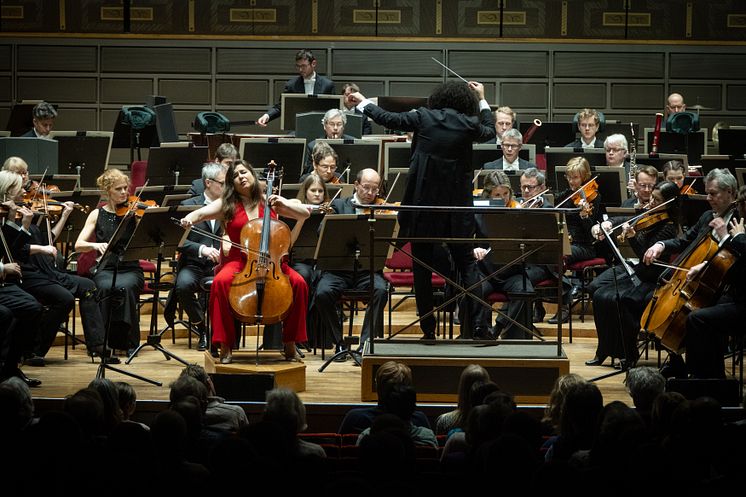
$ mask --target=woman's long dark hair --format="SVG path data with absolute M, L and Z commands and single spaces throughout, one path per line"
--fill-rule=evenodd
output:
M 235 170 L 237 166 L 242 165 L 246 168 L 253 177 L 254 181 L 251 189 L 249 195 L 253 205 L 258 204 L 262 197 L 262 192 L 256 172 L 250 164 L 242 159 L 231 162 L 226 173 L 222 196 L 222 206 L 224 225 L 225 228 L 235 215 L 235 204 L 239 197 L 235 190 L 234 184 Z
M 479 110 L 479 102 L 475 93 L 469 88 L 467 84 L 460 81 L 450 81 L 441 85 L 432 93 L 428 99 L 428 107 L 431 109 L 439 109 L 450 108 L 469 116 L 477 115 Z

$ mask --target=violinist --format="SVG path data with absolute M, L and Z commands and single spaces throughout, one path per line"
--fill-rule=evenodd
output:
M 370 273 L 366 270 L 353 271 L 351 267 L 351 271 L 323 271 L 317 285 L 314 304 L 318 311 L 322 322 L 322 326 L 331 331 L 333 339 L 336 345 L 336 352 L 342 351 L 342 331 L 336 309 L 339 298 L 344 289 L 368 290 L 370 285 Z M 353 206 L 353 202 L 359 204 L 375 204 L 380 185 L 380 177 L 374 169 L 364 169 L 359 172 L 354 184 L 355 192 L 352 197 L 344 199 L 336 199 L 330 204 L 335 214 L 361 214 L 362 210 Z M 373 299 L 367 306 L 360 339 L 360 349 L 371 336 L 371 320 L 375 319 L 375 327 L 381 333 L 383 329 L 383 310 L 388 296 L 386 281 L 380 273 L 375 273 Z
M 654 290 L 658 277 L 662 271 L 661 267 L 638 264 L 634 266 L 635 274 L 641 282 L 637 286 L 621 265 L 611 267 L 595 279 L 593 283 L 600 283 L 593 294 L 593 309 L 598 338 L 598 344 L 594 358 L 585 363 L 590 366 L 601 365 L 608 357 L 624 359 L 629 367 L 634 366 L 638 358 L 636 340 L 639 329 L 640 318 Z M 679 194 L 678 187 L 673 183 L 665 181 L 655 186 L 651 196 L 651 213 L 639 219 L 634 225 L 624 223 L 622 232 L 637 256 L 641 259 L 647 248 L 661 240 L 670 238 L 676 234 L 678 230 L 675 199 L 664 208 L 654 209 L 665 202 L 676 198 Z M 619 297 L 618 308 L 616 297 L 618 291 Z M 638 174 L 638 186 L 642 183 Z
M 519 179 L 521 192 L 521 201 L 520 203 L 522 208 L 531 208 L 552 207 L 551 202 L 543 195 L 546 192 L 545 175 L 534 166 L 523 171 Z
M 670 160 L 665 163 L 662 170 L 665 180 L 675 183 L 680 189 L 684 188 L 685 173 L 686 173 L 683 162 L 678 160 Z
M 335 150 L 327 142 L 317 142 L 314 147 L 311 153 L 313 163 L 313 167 L 311 171 L 301 176 L 300 181 L 302 182 L 311 174 L 315 174 L 321 178 L 326 184 L 339 184 L 344 182 L 341 174 L 337 172 L 337 168 L 339 159 Z
M 503 202 L 504 207 L 511 208 L 520 208 L 519 202 L 515 199 L 510 181 L 507 175 L 501 170 L 494 170 L 489 173 L 485 179 L 482 193 L 482 197 L 493 200 L 497 199 Z
M 232 242 L 241 246 L 241 231 L 244 225 L 253 219 L 262 218 L 264 214 L 264 196 L 260 183 L 252 166 L 245 161 L 239 159 L 230 165 L 226 174 L 226 180 L 221 197 L 182 218 L 182 226 L 188 227 L 203 221 L 212 220 L 221 221 Z M 213 335 L 212 340 L 214 346 L 219 347 L 219 357 L 222 364 L 232 363 L 232 349 L 237 343 L 234 317 L 229 298 L 229 294 L 234 275 L 245 267 L 246 255 L 234 244 L 227 257 L 223 259 L 223 265 L 213 281 L 210 297 L 210 311 Z M 300 275 L 283 262 L 281 271 L 288 276 L 292 290 L 292 301 L 289 314 L 283 322 L 283 332 L 284 355 L 287 360 L 296 360 L 296 351 L 295 342 L 306 342 L 306 312 L 308 304 L 308 287 Z M 277 195 L 270 194 L 268 201 L 272 209 L 271 215 L 274 219 L 278 215 L 297 219 L 305 219 L 309 214 L 307 210 Z
M 98 290 L 102 314 L 106 323 L 111 313 L 111 326 L 109 332 L 109 344 L 113 349 L 127 350 L 129 356 L 140 343 L 140 333 L 138 299 L 144 287 L 144 275 L 138 261 L 126 261 L 118 262 L 115 257 L 107 257 L 104 266 L 98 267 L 93 279 Z M 136 226 L 136 218 L 127 212 L 127 202 L 130 183 L 128 176 L 117 169 L 108 169 L 96 179 L 97 186 L 105 192 L 108 203 L 90 212 L 75 244 L 75 250 L 82 253 L 95 252 L 99 259 L 107 250 L 109 242 L 122 222 L 127 222 L 119 245 L 124 245 L 131 237 Z M 109 299 L 116 264 L 116 295 Z M 123 209 L 125 213 L 117 213 Z
M 727 169 L 712 169 L 705 178 L 707 198 L 712 210 L 704 213 L 695 225 L 682 236 L 658 242 L 649 248 L 644 255 L 644 262 L 648 264 L 670 253 L 681 253 L 699 239 L 699 235 L 712 236 L 715 240 L 722 241 L 729 235 L 725 245 L 738 259 L 726 274 L 724 291 L 714 305 L 693 310 L 686 318 L 686 333 L 684 339 L 687 357 L 686 371 L 680 355 L 670 354 L 670 369 L 668 373 L 677 376 L 685 376 L 687 372 L 697 378 L 723 378 L 725 374 L 723 356 L 727 336 L 744 333 L 742 324 L 746 318 L 746 265 L 743 260 L 746 253 L 746 238 L 744 234 L 743 210 L 746 193 L 743 188 L 737 193 L 737 180 Z M 687 274 L 687 281 L 694 280 L 706 265 L 705 261 L 691 267 Z M 734 205 L 738 207 L 738 214 L 733 212 Z
M 22 187 L 24 192 L 28 192 L 31 187 L 32 182 L 29 178 L 28 165 L 21 157 L 11 156 L 5 160 L 2 170 L 13 172 L 19 174 L 22 178 Z
M 348 96 L 363 112 L 377 123 L 391 129 L 413 132 L 412 149 L 408 178 L 402 205 L 435 206 L 473 206 L 472 191 L 472 143 L 488 141 L 496 136 L 494 117 L 484 97 L 484 85 L 475 81 L 468 82 L 450 81 L 439 86 L 428 98 L 428 105 L 409 112 L 395 113 L 385 111 L 359 93 Z M 401 211 L 398 216 L 401 237 L 472 237 L 474 232 L 474 218 L 472 213 L 451 213 L 416 211 Z M 419 264 L 413 266 L 418 314 L 425 317 L 433 308 L 432 272 Z M 450 247 L 451 255 L 466 288 L 477 283 L 478 279 L 472 248 L 455 242 Z M 412 243 L 413 255 L 432 267 L 436 252 L 434 243 Z M 435 339 L 435 318 L 431 315 L 419 322 L 425 338 Z M 477 323 L 473 321 L 475 315 L 471 312 L 472 321 L 466 329 L 474 329 Z
M 567 264 L 591 259 L 596 257 L 591 229 L 601 219 L 600 194 L 597 190 L 590 195 L 580 188 L 591 180 L 591 173 L 588 161 L 582 157 L 576 157 L 569 160 L 567 164 L 566 177 L 570 188 L 556 197 L 562 201 L 569 197 L 575 207 L 581 207 L 580 212 L 567 214 L 566 221 L 571 239 L 571 253 L 566 259 Z
M 19 367 L 24 351 L 37 335 L 38 319 L 43 307 L 36 299 L 21 288 L 18 281 L 23 277 L 20 265 L 14 260 L 13 255 L 19 247 L 28 242 L 30 235 L 24 225 L 30 224 L 32 215 L 28 209 L 18 208 L 11 199 L 3 201 L 6 220 L 0 228 L 2 232 L 0 275 L 2 282 L 0 289 L 0 341 L 3 345 L 0 349 L 0 381 L 15 376 L 21 378 L 29 387 L 41 386 L 41 380 L 27 377 Z M 0 191 L 14 193 L 21 189 L 22 179 L 18 174 L 0 170 Z M 21 227 L 14 222 L 17 210 L 23 213 L 24 220 Z
M 205 312 L 199 300 L 194 296 L 199 290 L 199 285 L 202 278 L 213 275 L 214 266 L 220 262 L 220 244 L 219 239 L 223 233 L 221 223 L 213 220 L 200 223 L 198 228 L 213 234 L 215 237 L 208 237 L 194 231 L 190 232 L 183 245 L 179 250 L 180 254 L 177 266 L 177 274 L 175 284 L 168 297 L 164 310 L 164 318 L 170 327 L 174 327 L 176 302 L 180 304 L 199 333 L 198 350 L 202 351 L 207 348 L 207 334 L 205 324 Z M 180 205 L 208 205 L 221 197 L 225 181 L 225 167 L 220 163 L 211 162 L 202 167 L 203 194 L 182 201 Z
M 37 223 L 25 222 L 30 210 L 23 208 L 23 227 L 30 235 L 27 241 L 12 255 L 20 265 L 24 276 L 20 286 L 44 306 L 44 310 L 39 318 L 37 334 L 24 351 L 24 363 L 31 366 L 44 366 L 46 356 L 56 336 L 60 323 L 66 320 L 67 316 L 73 308 L 76 298 L 80 299 L 81 316 L 87 348 L 90 355 L 104 356 L 103 344 L 104 334 L 103 321 L 99 307 L 95 297 L 95 285 L 91 280 L 59 270 L 56 264 L 57 251 L 55 244 L 73 208 L 73 202 L 66 202 L 62 211 L 53 228 L 48 222 L 44 233 Z M 22 188 L 0 191 L 1 194 L 19 203 L 23 197 Z M 39 213 L 49 219 L 49 211 Z

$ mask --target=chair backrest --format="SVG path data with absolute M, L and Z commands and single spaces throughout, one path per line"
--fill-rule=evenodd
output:
M 410 256 L 404 253 L 404 251 L 411 252 L 411 243 L 406 243 L 402 248 L 402 250 L 395 250 L 393 253 L 391 258 L 387 258 L 385 262 L 385 267 L 394 270 L 412 270 L 413 266 L 412 260 Z
M 129 194 L 134 196 L 136 188 L 140 187 L 144 185 L 147 177 L 147 161 L 133 161 L 131 165 L 130 172 L 130 187 Z

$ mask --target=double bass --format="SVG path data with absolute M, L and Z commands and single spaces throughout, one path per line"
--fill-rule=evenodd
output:
M 737 256 L 730 251 L 727 245 L 730 235 L 726 235 L 719 243 L 708 230 L 702 233 L 673 263 L 674 268 L 668 280 L 663 280 L 667 273 L 660 275 L 665 284 L 659 285 L 643 313 L 640 323 L 642 329 L 657 336 L 664 346 L 675 352 L 680 353 L 684 350 L 683 344 L 686 331 L 686 320 L 689 314 L 695 310 L 713 305 L 721 292 L 728 272 L 737 260 Z M 703 262 L 707 262 L 704 268 L 691 280 L 687 281 L 687 274 L 690 268 Z
M 229 292 L 229 302 L 234 314 L 239 321 L 249 324 L 273 324 L 282 321 L 290 312 L 292 301 L 292 290 L 288 276 L 282 270 L 282 260 L 287 257 L 291 243 L 291 231 L 284 222 L 271 218 L 271 210 L 269 202 L 275 179 L 276 164 L 272 160 L 266 167 L 267 182 L 263 216 L 250 220 L 242 229 L 240 235 L 240 243 L 247 256 L 246 264 L 242 270 L 234 275 Z

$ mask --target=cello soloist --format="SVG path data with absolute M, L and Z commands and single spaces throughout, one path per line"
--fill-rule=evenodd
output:
M 686 377 L 687 373 L 696 378 L 725 378 L 725 372 L 723 356 L 728 336 L 743 334 L 744 329 L 742 324 L 746 318 L 746 265 L 744 257 L 746 253 L 746 237 L 744 233 L 744 217 L 746 205 L 746 189 L 742 188 L 736 193 L 737 183 L 735 178 L 727 169 L 714 169 L 705 178 L 707 198 L 713 210 L 704 213 L 695 225 L 686 232 L 683 237 L 659 242 L 649 248 L 644 255 L 646 265 L 666 254 L 687 252 L 694 244 L 710 237 L 715 239 L 737 259 L 724 276 L 722 290 L 719 296 L 709 305 L 694 309 L 686 318 L 684 343 L 687 357 L 686 366 L 679 355 L 671 353 L 668 376 Z M 707 271 L 708 259 L 691 267 L 687 275 L 687 283 L 695 281 Z M 738 216 L 733 211 L 734 203 L 738 208 Z
M 216 276 L 212 285 L 209 306 L 213 329 L 212 343 L 219 348 L 220 363 L 227 364 L 232 362 L 232 349 L 236 342 L 236 334 L 233 311 L 229 299 L 229 295 L 235 274 L 244 268 L 247 258 L 245 253 L 235 245 L 241 245 L 241 229 L 251 220 L 264 217 L 264 193 L 252 166 L 243 160 L 236 160 L 229 166 L 222 196 L 208 205 L 190 213 L 181 220 L 182 226 L 187 227 L 202 221 L 213 219 L 223 221 L 225 230 L 234 244 Z M 283 261 L 281 271 L 288 276 L 292 290 L 292 300 L 289 313 L 283 322 L 283 333 L 284 355 L 287 360 L 297 360 L 295 342 L 306 342 L 306 313 L 308 301 L 308 287 L 303 278 Z M 271 209 L 271 215 L 274 220 L 279 215 L 299 220 L 307 218 L 309 214 L 307 209 L 270 192 L 267 202 Z M 257 250 L 259 246 L 250 246 L 250 250 Z

